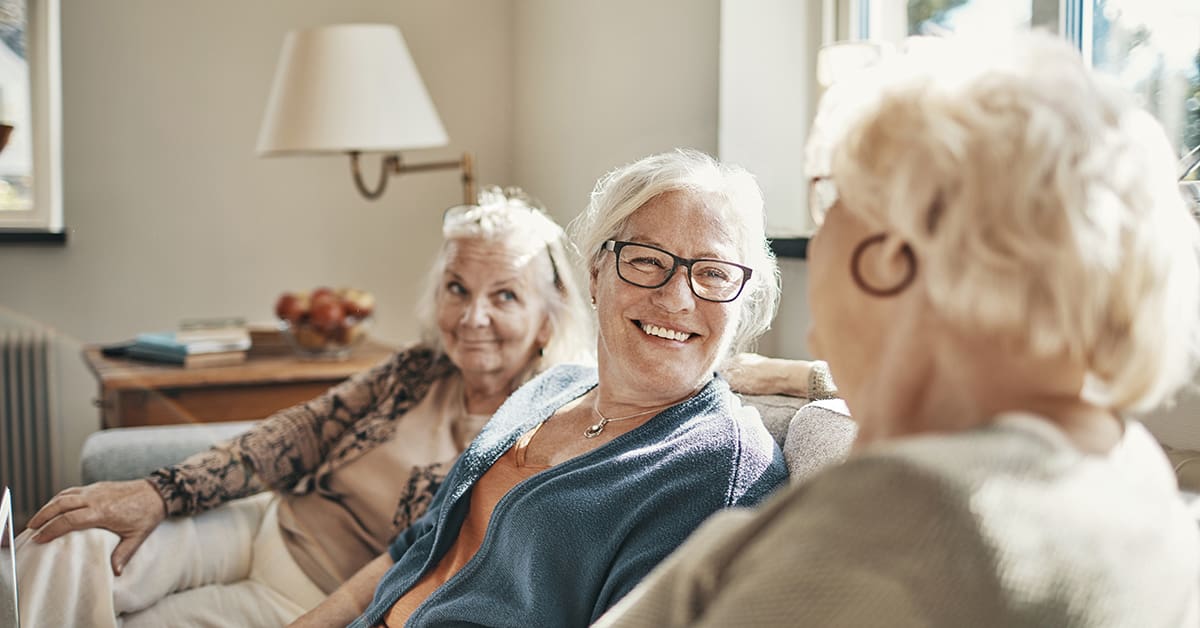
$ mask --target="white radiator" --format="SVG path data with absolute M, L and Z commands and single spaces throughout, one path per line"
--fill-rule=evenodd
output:
M 0 331 L 0 486 L 8 486 L 12 489 L 14 522 L 17 530 L 52 496 L 52 401 L 56 398 L 53 388 L 52 335 L 42 330 L 25 329 Z

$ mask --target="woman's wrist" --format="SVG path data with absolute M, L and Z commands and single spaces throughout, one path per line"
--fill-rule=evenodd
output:
M 837 397 L 838 392 L 827 363 L 820 360 L 810 362 L 805 396 L 813 400 L 828 399 Z

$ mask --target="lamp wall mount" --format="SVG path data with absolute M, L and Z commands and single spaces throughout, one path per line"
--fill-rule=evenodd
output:
M 460 159 L 421 163 L 405 163 L 400 153 L 393 153 L 383 156 L 376 185 L 373 189 L 367 187 L 364 181 L 360 164 L 361 151 L 349 151 L 352 173 L 356 187 L 363 196 L 370 200 L 378 199 L 386 188 L 390 175 L 452 169 L 459 169 L 461 173 L 461 183 L 463 190 L 463 204 L 471 204 L 475 202 L 475 186 L 474 161 L 470 152 L 464 152 Z

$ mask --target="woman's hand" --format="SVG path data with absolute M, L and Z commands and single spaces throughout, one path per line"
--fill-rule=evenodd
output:
M 154 487 L 145 479 L 119 482 L 100 482 L 82 487 L 74 487 L 63 490 L 54 497 L 28 521 L 28 528 L 39 529 L 33 537 L 34 542 L 45 543 L 69 532 L 91 528 L 104 528 L 117 534 L 121 539 L 110 556 L 113 573 L 119 575 L 134 553 L 147 537 L 166 516 L 164 501 Z

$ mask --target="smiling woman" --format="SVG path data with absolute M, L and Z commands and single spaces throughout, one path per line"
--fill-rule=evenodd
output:
M 828 210 L 808 258 L 811 346 L 827 359 L 857 426 L 854 451 L 847 461 L 788 487 L 761 509 L 717 514 L 648 579 L 595 625 L 604 627 L 725 626 L 1200 626 L 1200 553 L 1195 520 L 1182 500 L 1162 449 L 1132 415 L 1163 402 L 1194 381 L 1200 346 L 1200 230 L 1179 196 L 1171 150 L 1162 128 L 1127 94 L 1089 69 L 1071 46 L 1044 36 L 915 40 L 872 70 L 837 79 L 822 98 L 809 145 L 806 178 L 829 177 Z
M 575 240 L 588 255 L 589 286 L 600 327 L 597 368 L 561 365 L 539 376 L 512 394 L 454 466 L 425 514 L 393 541 L 388 552 L 369 564 L 297 625 L 484 625 L 582 626 L 591 622 L 623 596 L 710 514 L 726 507 L 757 503 L 786 479 L 782 456 L 755 413 L 746 413 L 714 369 L 732 348 L 752 339 L 769 322 L 778 291 L 775 266 L 763 236 L 762 199 L 750 174 L 692 150 L 649 157 L 615 170 L 596 185 L 590 205 L 576 224 Z M 486 312 L 495 322 L 528 301 L 512 269 L 538 251 L 477 251 L 450 255 L 441 274 L 445 301 L 459 314 L 442 321 L 446 351 L 486 370 L 509 338 L 538 335 L 538 324 L 477 326 Z M 486 265 L 480 282 L 463 282 L 460 269 Z
M 409 346 L 379 365 L 340 384 L 318 398 L 268 417 L 242 436 L 135 481 L 102 483 L 64 490 L 32 518 L 29 530 L 18 539 L 22 613 L 37 625 L 212 625 L 277 626 L 296 618 L 386 548 L 391 539 L 423 513 L 450 465 L 504 400 L 529 377 L 558 361 L 589 361 L 592 333 L 579 281 L 572 278 L 565 233 L 521 193 L 488 188 L 478 204 L 448 211 L 443 229 L 445 241 L 431 273 L 423 319 L 428 343 Z

